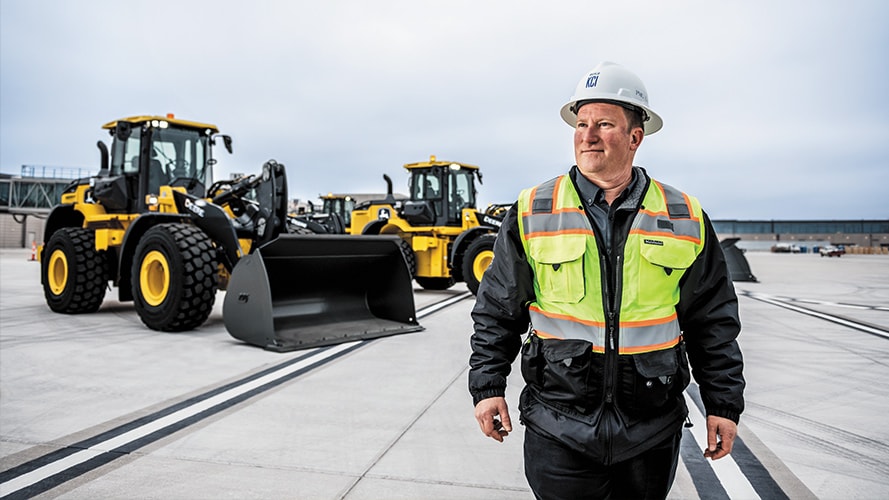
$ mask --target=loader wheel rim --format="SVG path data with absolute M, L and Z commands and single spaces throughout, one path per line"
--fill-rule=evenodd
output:
M 140 270 L 140 287 L 142 296 L 148 305 L 156 307 L 162 304 L 169 292 L 171 279 L 168 260 L 161 251 L 153 250 L 143 258 Z
M 473 272 L 477 281 L 481 281 L 483 275 L 490 265 L 494 256 L 494 252 L 491 250 L 486 250 L 479 253 L 473 261 Z
M 68 275 L 68 267 L 67 258 L 64 252 L 60 249 L 55 249 L 51 255 L 47 267 L 47 278 L 50 290 L 55 295 L 61 295 L 67 285 Z

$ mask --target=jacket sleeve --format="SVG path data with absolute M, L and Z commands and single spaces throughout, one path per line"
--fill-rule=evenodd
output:
M 474 323 L 474 331 L 470 341 L 472 350 L 468 382 L 474 405 L 486 398 L 505 395 L 506 378 L 510 373 L 512 364 L 521 348 L 521 336 L 529 329 L 528 305 L 533 299 L 532 269 L 526 260 L 518 229 L 517 208 L 514 204 L 505 217 L 494 246 L 494 257 L 480 284 L 475 305 L 471 313 Z
M 742 354 L 736 340 L 741 328 L 737 298 L 723 252 L 709 218 L 705 213 L 705 243 L 702 252 L 682 279 L 680 301 L 676 310 L 685 341 L 693 375 L 700 388 L 701 395 L 707 414 L 728 418 L 737 423 L 744 408 L 743 392 L 745 385 Z

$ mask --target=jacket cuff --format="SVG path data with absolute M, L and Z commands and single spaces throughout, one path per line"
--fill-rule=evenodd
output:
M 473 406 L 475 406 L 481 401 L 493 397 L 505 397 L 505 388 L 491 388 L 472 393 L 473 399 Z
M 707 410 L 707 415 L 717 416 L 731 420 L 737 424 L 740 418 L 740 412 L 735 411 L 723 408 L 711 408 Z

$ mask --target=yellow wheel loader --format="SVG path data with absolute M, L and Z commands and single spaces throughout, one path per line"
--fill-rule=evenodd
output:
M 406 261 L 415 263 L 412 268 L 416 282 L 425 289 L 438 290 L 448 289 L 457 282 L 465 282 L 472 293 L 476 294 L 483 274 L 493 258 L 493 245 L 505 212 L 504 205 L 492 205 L 484 212 L 477 211 L 475 180 L 482 181 L 479 167 L 469 164 L 438 160 L 434 155 L 428 161 L 405 164 L 403 168 L 408 169 L 410 194 L 407 200 L 396 200 L 392 195 L 392 180 L 384 175 L 390 195 L 386 199 L 367 202 L 357 206 L 351 215 L 350 233 L 364 235 L 397 235 L 407 242 Z
M 416 320 L 410 273 L 401 253 L 399 237 L 367 237 L 357 242 L 351 236 L 326 234 L 326 228 L 304 224 L 287 214 L 286 168 L 272 159 L 264 164 L 260 174 L 206 185 L 211 176 L 213 146 L 220 139 L 231 154 L 231 137 L 220 134 L 216 126 L 164 116 L 134 116 L 104 124 L 112 137 L 111 150 L 100 140 L 101 168 L 96 176 L 71 182 L 46 220 L 44 242 L 39 249 L 42 283 L 47 304 L 55 312 L 70 314 L 97 312 L 110 282 L 117 287 L 119 301 L 132 301 L 144 325 L 159 331 L 188 331 L 203 324 L 213 309 L 217 290 L 227 290 L 222 310 L 225 327 L 234 338 L 272 350 L 285 351 L 422 330 Z

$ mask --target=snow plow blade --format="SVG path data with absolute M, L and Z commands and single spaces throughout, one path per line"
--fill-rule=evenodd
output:
M 758 282 L 757 278 L 752 274 L 751 269 L 743 251 L 735 245 L 741 238 L 728 238 L 721 241 L 720 244 L 724 253 L 731 277 L 732 281 L 749 282 Z
M 240 259 L 233 270 L 223 305 L 224 326 L 234 338 L 273 351 L 283 352 L 419 331 L 423 329 L 416 320 L 411 277 L 396 236 L 304 235 L 285 235 L 280 236 Z

